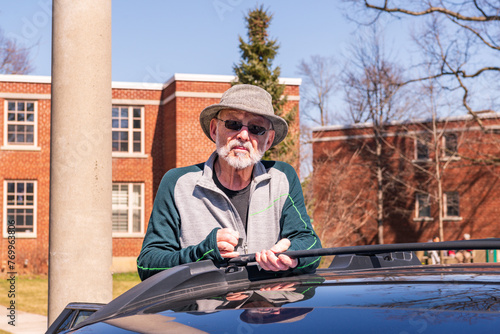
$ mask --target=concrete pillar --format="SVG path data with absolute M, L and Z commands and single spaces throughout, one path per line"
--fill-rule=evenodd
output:
M 111 0 L 53 0 L 52 66 L 51 162 L 50 179 L 49 287 L 48 321 L 50 325 L 69 302 L 109 302 L 112 298 L 112 276 L 110 271 L 112 256 L 111 221 L 111 188 L 112 184 L 111 137 Z

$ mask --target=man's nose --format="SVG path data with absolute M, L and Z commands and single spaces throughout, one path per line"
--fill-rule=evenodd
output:
M 237 135 L 237 138 L 241 139 L 246 141 L 249 140 L 249 136 L 248 127 L 247 125 L 243 125 L 241 129 L 239 131 Z

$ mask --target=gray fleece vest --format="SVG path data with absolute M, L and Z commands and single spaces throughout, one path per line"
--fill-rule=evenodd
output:
M 259 252 L 263 249 L 270 249 L 280 238 L 280 220 L 283 208 L 289 192 L 289 184 L 284 173 L 276 169 L 270 169 L 268 173 L 260 162 L 255 165 L 253 173 L 253 179 L 250 186 L 250 200 L 249 204 L 247 232 L 239 215 L 227 196 L 213 183 L 213 167 L 216 156 L 214 152 L 205 165 L 204 170 L 196 173 L 189 173 L 179 178 L 174 191 L 174 196 L 182 223 L 180 240 L 182 248 L 200 243 L 216 227 L 232 229 L 238 231 L 243 241 L 242 245 L 237 250 L 242 254 Z

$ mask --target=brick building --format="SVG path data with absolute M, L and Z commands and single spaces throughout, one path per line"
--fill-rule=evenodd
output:
M 213 143 L 203 134 L 198 121 L 199 114 L 204 107 L 219 102 L 222 93 L 230 87 L 233 76 L 176 74 L 164 84 L 112 82 L 112 116 L 113 240 L 113 263 L 115 267 L 132 270 L 141 246 L 156 192 L 163 174 L 171 168 L 189 165 L 205 161 L 214 149 Z M 12 75 L 0 75 L 0 189 L 2 225 L 2 234 L 0 249 L 3 271 L 7 262 L 7 221 L 13 217 L 16 224 L 16 260 L 18 267 L 23 263 L 26 271 L 43 273 L 47 272 L 49 221 L 51 77 Z M 285 111 L 298 106 L 300 79 L 281 79 L 287 85 L 285 93 L 289 96 Z M 84 154 L 88 146 L 84 141 L 75 147 L 74 154 Z M 87 141 L 90 145 L 93 139 L 89 137 Z
M 471 117 L 461 117 L 405 123 L 392 123 L 385 126 L 379 136 L 371 124 L 357 124 L 350 126 L 328 126 L 314 129 L 313 136 L 314 195 L 316 202 L 314 217 L 315 226 L 324 244 L 331 246 L 379 243 L 378 235 L 382 231 L 383 243 L 416 242 L 425 242 L 440 234 L 441 224 L 444 240 L 463 239 L 464 232 L 475 238 L 500 237 L 500 225 L 495 221 L 500 214 L 498 202 L 500 195 L 500 114 L 487 114 L 476 120 Z

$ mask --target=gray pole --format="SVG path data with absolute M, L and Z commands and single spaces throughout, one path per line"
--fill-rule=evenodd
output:
M 48 321 L 50 325 L 69 302 L 109 302 L 112 298 L 112 278 L 110 270 L 112 255 L 111 222 L 111 187 L 112 183 L 111 138 L 111 0 L 54 0 L 53 4 L 51 152 L 50 187 L 49 277 Z

